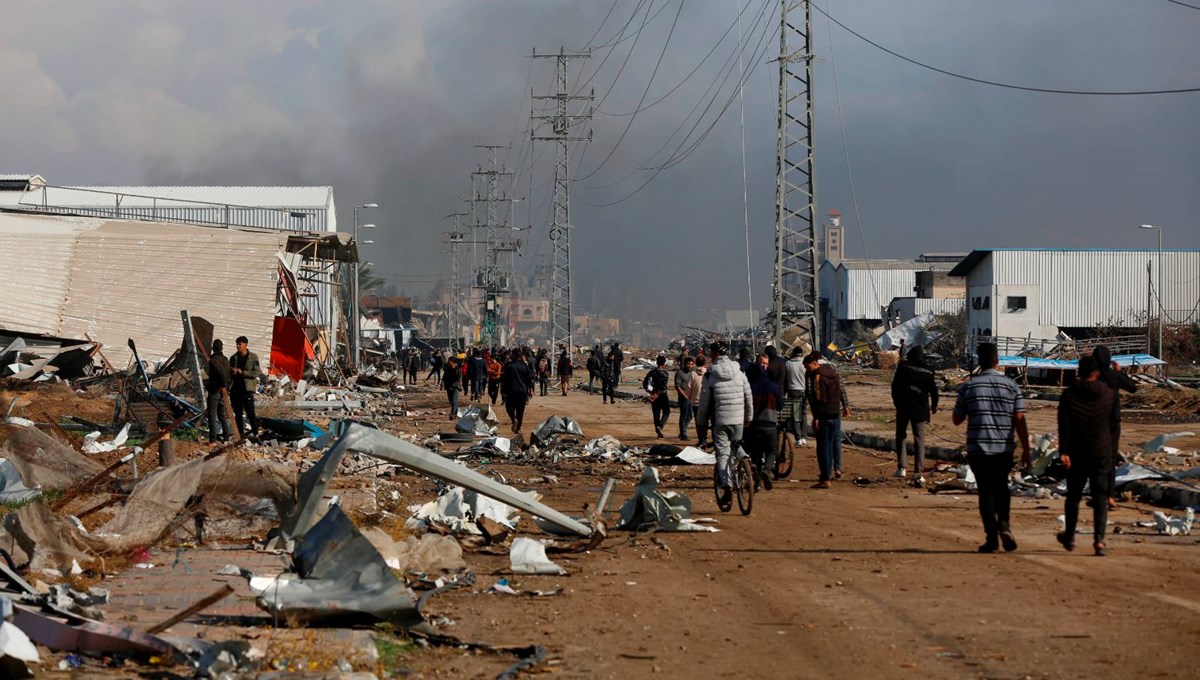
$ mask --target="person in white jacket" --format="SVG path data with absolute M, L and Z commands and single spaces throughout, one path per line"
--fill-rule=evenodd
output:
M 706 374 L 702 385 L 698 408 L 697 421 L 703 423 L 711 416 L 713 420 L 713 439 L 716 451 L 718 478 L 722 490 L 721 505 L 726 506 L 732 499 L 730 480 L 730 458 L 733 443 L 742 441 L 743 426 L 751 420 L 753 405 L 750 384 L 738 365 L 728 358 L 729 347 L 723 342 L 716 342 L 709 346 L 713 362 Z

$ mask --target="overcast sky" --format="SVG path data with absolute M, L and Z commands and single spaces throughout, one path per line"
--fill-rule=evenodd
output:
M 487 159 L 472 143 L 514 144 L 502 157 L 517 174 L 516 196 L 527 196 L 532 165 L 534 192 L 515 209 L 527 252 L 516 264 L 519 275 L 550 253 L 546 230 L 553 150 L 538 142 L 533 164 L 527 150 L 531 87 L 545 95 L 554 86 L 551 60 L 529 60 L 529 54 L 613 43 L 571 67 L 570 80 L 595 89 L 599 111 L 590 126 L 596 141 L 572 153 L 574 245 L 577 303 L 627 307 L 630 314 L 676 320 L 697 309 L 747 306 L 739 108 L 734 96 L 737 1 L 677 0 L 332 1 L 12 0 L 0 22 L 0 58 L 7 74 L 0 104 L 0 172 L 37 172 L 55 184 L 333 184 L 345 226 L 353 205 L 373 200 L 384 206 L 368 218 L 380 226 L 365 254 L 402 291 L 428 290 L 446 264 L 438 236 L 470 190 L 470 172 Z M 1200 93 L 1133 97 L 1081 97 L 1018 92 L 957 80 L 899 61 L 835 27 L 815 15 L 817 211 L 843 211 L 851 257 L 897 257 L 991 246 L 1153 247 L 1155 238 L 1135 225 L 1163 224 L 1168 247 L 1200 248 Z M 910 0 L 824 0 L 819 5 L 861 34 L 907 56 L 971 76 L 1038 87 L 1095 90 L 1173 89 L 1200 86 L 1200 12 L 1161 0 Z M 777 1 L 749 0 L 745 10 L 745 131 L 754 305 L 767 306 L 773 257 L 776 75 Z M 858 207 L 851 198 L 832 75 L 835 64 Z M 625 199 L 667 160 L 674 161 L 639 192 Z M 674 151 L 691 147 L 710 125 L 713 130 L 682 159 Z

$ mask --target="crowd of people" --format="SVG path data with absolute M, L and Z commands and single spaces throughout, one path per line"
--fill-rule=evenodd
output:
M 813 489 L 827 489 L 842 476 L 842 419 L 851 416 L 849 396 L 839 372 L 819 353 L 793 348 L 786 360 L 773 345 L 756 354 L 743 347 L 734 359 L 728 345 L 716 341 L 703 352 L 681 351 L 672 376 L 666 355 L 659 355 L 641 385 L 649 400 L 654 434 L 664 439 L 672 411 L 678 411 L 678 440 L 688 441 L 694 425 L 697 447 L 713 445 L 722 508 L 731 503 L 730 468 L 735 449 L 742 447 L 754 462 L 756 488 L 771 490 L 781 433 L 814 438 L 818 477 Z M 1089 485 L 1094 516 L 1093 547 L 1097 555 L 1105 554 L 1105 530 L 1114 482 L 1120 426 L 1120 390 L 1136 391 L 1136 383 L 1118 369 L 1104 345 L 1079 361 L 1076 380 L 1064 391 L 1057 411 L 1061 460 L 1068 473 L 1064 529 L 1056 538 L 1066 550 L 1074 550 L 1079 501 Z M 1020 466 L 1028 469 L 1031 454 L 1024 400 L 1016 383 L 999 369 L 997 347 L 984 343 L 977 346 L 978 369 L 958 389 L 951 420 L 956 425 L 966 424 L 966 455 L 977 485 L 979 510 L 986 538 L 979 552 L 1014 551 L 1018 545 L 1011 529 L 1009 479 L 1017 446 L 1021 447 Z M 472 348 L 465 351 L 425 354 L 409 349 L 397 356 L 406 381 L 416 383 L 419 369 L 429 366 L 425 382 L 433 381 L 446 392 L 451 420 L 458 419 L 460 397 L 504 405 L 514 434 L 522 432 L 525 408 L 534 396 L 547 396 L 553 377 L 565 397 L 576 368 L 571 352 L 560 345 L 557 355 L 523 346 L 516 348 Z M 911 486 L 924 487 L 926 443 L 940 400 L 935 375 L 919 346 L 904 352 L 890 383 L 895 415 L 895 477 L 908 479 Z M 225 359 L 220 340 L 215 340 L 208 370 L 210 439 L 226 440 L 231 432 L 222 402 L 228 396 L 240 431 L 252 435 L 257 429 L 253 396 L 260 372 L 257 359 L 241 337 L 235 354 Z M 588 351 L 586 390 L 593 395 L 598 381 L 604 405 L 615 403 L 626 356 L 618 341 L 605 350 L 599 344 Z M 913 466 L 909 475 L 908 436 L 913 440 Z

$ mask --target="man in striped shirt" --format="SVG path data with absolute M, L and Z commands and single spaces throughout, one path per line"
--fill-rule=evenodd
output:
M 976 479 L 979 506 L 987 540 L 977 549 L 982 553 L 995 553 L 1002 543 L 1005 550 L 1011 552 L 1018 548 L 1010 527 L 1010 496 L 1008 478 L 1013 466 L 1014 429 L 1022 449 L 1021 466 L 1028 467 L 1031 457 L 1024 402 L 1017 384 L 996 370 L 999 360 L 996 344 L 982 343 L 976 348 L 981 372 L 960 387 L 952 418 L 955 426 L 967 421 L 967 453 L 969 465 Z

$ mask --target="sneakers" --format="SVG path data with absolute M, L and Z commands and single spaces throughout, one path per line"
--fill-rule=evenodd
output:
M 655 432 L 657 436 L 657 438 L 661 439 L 664 438 L 664 434 L 661 428 L 656 426 L 655 428 Z
M 998 535 L 1005 552 L 1012 552 L 1017 550 L 1018 546 L 1011 531 L 1003 531 Z
M 811 487 L 813 489 L 831 489 L 831 482 L 827 480 L 823 480 L 818 482 Z
M 732 507 L 732 489 L 729 485 L 722 487 L 721 494 L 717 501 L 719 509 L 724 512 L 728 512 Z
M 841 470 L 839 469 L 834 471 L 834 478 L 837 479 L 841 479 L 843 474 Z
M 910 485 L 914 488 L 924 488 L 926 481 L 923 476 L 918 475 L 911 480 Z
M 1106 547 L 1104 543 L 1100 542 L 1096 542 L 1094 545 L 1094 552 L 1096 556 L 1101 557 L 1106 555 Z
M 760 481 L 762 488 L 768 491 L 771 491 L 773 487 L 773 484 L 770 473 L 764 471 L 764 472 L 760 474 Z
M 986 542 L 977 548 L 977 552 L 987 554 L 998 552 L 1000 546 L 995 538 L 990 538 L 985 541 Z
M 892 476 L 895 478 L 904 478 L 907 476 L 907 472 L 905 468 L 897 468 Z

